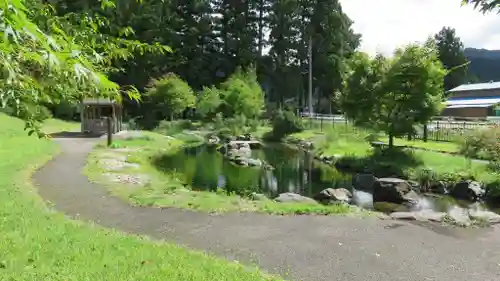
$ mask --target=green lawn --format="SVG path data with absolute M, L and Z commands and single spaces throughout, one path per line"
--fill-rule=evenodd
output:
M 456 153 L 454 152 L 459 152 L 459 144 L 452 142 L 445 142 L 429 141 L 425 142 L 421 140 L 414 140 L 410 141 L 406 139 L 402 139 L 396 138 L 394 141 L 394 145 L 399 146 L 408 146 L 418 148 L 424 148 L 424 149 Z M 388 143 L 388 138 L 384 137 L 379 140 Z
M 28 136 L 23 130 L 24 124 L 19 120 L 0 114 L 0 179 L 0 280 L 48 280 L 52 281 L 117 280 L 167 280 L 172 281 L 201 280 L 242 280 L 282 280 L 264 274 L 253 268 L 249 268 L 198 252 L 194 252 L 175 245 L 152 241 L 144 237 L 131 236 L 85 223 L 69 220 L 63 215 L 49 210 L 37 194 L 29 179 L 30 175 L 36 167 L 42 164 L 57 152 L 56 147 L 51 141 Z M 51 125 L 53 129 L 62 130 L 66 129 Z
M 353 158 L 366 159 L 372 157 L 373 151 L 369 143 L 365 138 L 369 135 L 368 131 L 347 126 L 339 126 L 320 132 L 317 130 L 306 130 L 302 132 L 290 135 L 291 138 L 306 140 L 313 142 L 315 153 L 320 153 L 326 156 L 348 156 Z M 412 152 L 418 164 L 406 167 L 401 167 L 410 170 L 417 170 L 425 168 L 434 170 L 437 174 L 456 173 L 473 175 L 479 180 L 489 182 L 493 180 L 494 176 L 487 168 L 487 164 L 483 162 L 469 161 L 463 156 L 440 153 L 415 149 Z M 458 151 L 458 145 L 454 143 L 413 141 L 409 141 L 402 139 L 395 139 L 395 145 L 425 148 L 435 150 L 454 152 Z M 396 166 L 401 159 L 384 159 L 388 164 Z M 382 138 L 381 141 L 388 141 Z M 376 158 L 371 160 L 378 161 Z
M 298 133 L 291 134 L 288 138 L 311 141 L 314 145 L 315 152 L 326 156 L 339 155 L 351 155 L 362 156 L 366 154 L 370 151 L 371 147 L 365 139 L 369 134 L 369 132 L 364 130 L 355 128 L 349 125 L 342 124 L 334 128 L 330 128 L 320 131 L 316 129 L 303 131 Z
M 174 135 L 175 139 L 169 139 L 157 134 L 144 132 L 150 137 L 148 139 L 128 140 L 115 141 L 115 148 L 136 148 L 140 150 L 128 153 L 128 161 L 139 164 L 141 168 L 135 169 L 134 173 L 150 175 L 150 183 L 142 188 L 124 188 L 123 184 L 112 184 L 103 175 L 104 171 L 100 168 L 98 163 L 99 155 L 112 152 L 113 149 L 108 149 L 102 145 L 96 148 L 90 155 L 86 171 L 89 178 L 107 187 L 111 193 L 133 204 L 144 206 L 176 207 L 209 212 L 219 212 L 238 211 L 242 212 L 253 211 L 274 214 L 344 214 L 351 213 L 356 210 L 348 206 L 342 205 L 329 205 L 298 203 L 279 203 L 269 199 L 255 200 L 223 192 L 193 191 L 189 187 L 184 187 L 179 175 L 171 172 L 162 171 L 154 165 L 152 159 L 174 152 L 185 145 L 185 141 L 180 140 L 182 135 Z M 120 173 L 131 173 L 131 171 L 124 170 Z
M 458 173 L 468 173 L 474 175 L 478 179 L 487 182 L 491 181 L 493 177 L 492 173 L 487 169 L 487 164 L 480 162 L 470 161 L 463 157 L 462 156 L 437 153 L 429 151 L 421 151 L 415 150 L 414 152 L 417 157 L 422 160 L 425 166 L 432 169 L 439 174 L 449 173 L 453 172 Z
M 80 122 L 72 121 L 65 121 L 57 119 L 47 119 L 43 124 L 42 128 L 43 132 L 47 134 L 59 132 L 64 131 L 80 131 Z

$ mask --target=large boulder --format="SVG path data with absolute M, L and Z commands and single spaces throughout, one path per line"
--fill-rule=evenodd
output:
M 250 148 L 247 143 L 247 146 L 243 146 L 238 149 L 239 156 L 240 155 L 241 155 L 245 157 L 251 157 L 251 152 L 252 152 Z
M 408 182 L 404 180 L 395 178 L 382 178 L 377 180 L 373 186 L 373 202 L 387 202 L 399 204 L 408 203 L 413 203 L 416 198 L 414 197 L 416 196 Z
M 462 181 L 458 183 L 452 188 L 452 189 L 450 193 L 454 198 L 470 201 L 476 201 L 483 197 L 485 193 L 485 191 L 481 183 L 474 181 Z
M 351 201 L 352 197 L 352 193 L 348 190 L 344 188 L 335 189 L 331 188 L 327 188 L 322 191 L 313 198 L 317 200 L 324 203 L 335 202 L 343 202 L 348 203 Z
M 234 142 L 230 142 L 226 144 L 228 146 L 228 150 L 237 150 L 239 147 L 238 143 Z
M 239 157 L 250 158 L 251 156 L 251 152 L 252 152 L 250 148 L 245 146 L 243 147 L 238 148 L 230 147 L 231 148 L 227 151 L 226 155 L 231 158 L 239 156 Z
M 292 202 L 310 203 L 312 204 L 317 203 L 314 199 L 307 197 L 294 193 L 283 193 L 278 196 L 278 197 L 274 199 L 275 201 L 283 203 Z
M 357 190 L 370 191 L 372 190 L 374 185 L 377 180 L 377 178 L 371 174 L 356 174 L 352 179 L 352 184 L 353 188 Z
M 448 185 L 446 182 L 442 181 L 437 181 L 430 186 L 430 190 L 428 190 L 432 193 L 443 195 L 448 193 Z

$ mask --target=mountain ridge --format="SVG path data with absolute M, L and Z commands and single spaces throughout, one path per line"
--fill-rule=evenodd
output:
M 500 50 L 492 50 L 481 48 L 465 48 L 464 53 L 466 57 L 470 62 L 468 69 L 468 76 L 467 83 L 477 83 L 495 81 L 500 81 Z

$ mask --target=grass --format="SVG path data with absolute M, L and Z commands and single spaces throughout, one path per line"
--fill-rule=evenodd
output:
M 288 214 L 319 214 L 323 215 L 352 213 L 355 209 L 349 206 L 341 205 L 328 205 L 300 203 L 279 203 L 269 199 L 255 200 L 233 194 L 228 194 L 222 190 L 218 192 L 202 191 L 193 191 L 181 181 L 182 176 L 173 172 L 163 171 L 154 164 L 154 160 L 167 154 L 174 153 L 186 144 L 186 140 L 181 140 L 182 135 L 174 135 L 175 139 L 169 139 L 157 134 L 144 132 L 150 137 L 146 140 L 124 140 L 118 141 L 116 147 L 138 149 L 128 153 L 128 160 L 141 166 L 133 172 L 124 170 L 119 173 L 129 173 L 146 174 L 150 176 L 150 182 L 143 187 L 124 188 L 123 184 L 112 184 L 103 176 L 104 172 L 97 161 L 103 153 L 109 153 L 113 150 L 101 146 L 91 153 L 86 170 L 86 172 L 90 179 L 107 187 L 113 195 L 117 196 L 135 205 L 159 207 L 172 207 L 190 209 L 212 213 L 233 212 L 258 212 L 283 215 Z
M 425 149 L 446 152 L 455 153 L 459 152 L 459 144 L 452 142 L 440 142 L 434 141 L 428 140 L 430 141 L 425 142 L 421 140 L 410 140 L 398 138 L 394 139 L 394 146 L 407 146 L 417 148 L 421 148 Z M 378 140 L 388 143 L 388 137 L 383 137 Z
M 336 127 L 324 127 L 323 130 L 315 129 L 308 129 L 298 133 L 293 134 L 289 137 L 297 139 L 312 141 L 319 145 L 322 151 L 320 151 L 326 155 L 350 155 L 354 154 L 358 155 L 362 155 L 371 149 L 369 142 L 364 139 L 374 133 L 360 128 L 356 128 L 351 125 L 339 123 Z M 394 138 L 394 146 L 401 146 L 445 152 L 455 153 L 459 152 L 459 144 L 452 142 L 444 142 L 415 140 L 410 141 L 403 138 Z M 384 136 L 373 136 L 380 141 L 387 143 L 389 142 L 388 137 Z
M 365 139 L 370 135 L 369 131 L 356 128 L 349 125 L 340 125 L 336 127 L 326 129 L 322 132 L 317 130 L 305 130 L 301 132 L 292 134 L 287 139 L 304 140 L 312 142 L 314 145 L 315 152 L 326 156 L 341 155 L 351 155 L 362 156 L 369 152 L 371 148 L 369 144 Z
M 29 180 L 30 174 L 57 152 L 56 146 L 49 140 L 30 137 L 22 130 L 25 124 L 21 121 L 0 113 L 0 181 L 0 280 L 49 280 L 53 281 L 116 280 L 139 280 L 143 281 L 162 280 L 176 281 L 197 280 L 256 280 L 282 280 L 265 274 L 254 268 L 249 268 L 198 252 L 194 252 L 172 244 L 152 241 L 147 238 L 127 235 L 86 223 L 68 220 L 64 215 L 51 211 L 39 197 Z M 60 121 L 50 121 L 50 128 L 61 131 L 74 125 L 62 123 L 54 125 Z
M 327 156 L 344 156 L 350 161 L 357 161 L 357 166 L 367 165 L 368 162 L 372 168 L 381 170 L 391 168 L 402 174 L 417 174 L 418 170 L 427 169 L 431 169 L 440 175 L 454 173 L 472 175 L 477 179 L 486 182 L 492 181 L 494 177 L 484 162 L 470 161 L 462 156 L 415 149 L 406 149 L 406 156 L 401 155 L 383 158 L 378 157 L 366 139 L 372 132 L 347 125 L 327 129 L 323 132 L 316 130 L 305 130 L 302 132 L 290 135 L 290 138 L 310 141 L 314 143 L 314 152 L 320 154 Z M 412 141 L 401 139 L 395 139 L 395 145 L 406 146 L 411 146 L 417 148 L 425 148 L 431 150 L 454 152 L 458 152 L 458 145 L 454 143 L 435 142 L 433 141 L 425 142 L 416 140 Z M 411 164 L 405 164 L 406 160 L 401 157 L 409 157 L 413 158 Z M 383 141 L 388 141 L 383 138 L 377 138 Z
M 64 131 L 79 131 L 80 129 L 80 122 L 72 121 L 65 121 L 57 119 L 49 119 L 45 121 L 44 122 L 42 128 L 43 132 L 47 134 L 59 132 Z

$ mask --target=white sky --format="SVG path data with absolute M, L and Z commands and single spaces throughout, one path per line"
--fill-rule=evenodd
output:
M 340 0 L 344 11 L 354 22 L 353 29 L 358 33 L 362 34 L 361 50 L 373 54 L 380 52 L 387 55 L 391 54 L 396 47 L 417 41 L 425 41 L 429 35 L 437 33 L 444 26 L 454 27 L 458 35 L 466 47 L 493 49 L 500 49 L 500 15 L 495 13 L 484 14 L 474 10 L 469 6 L 461 6 L 461 0 Z

